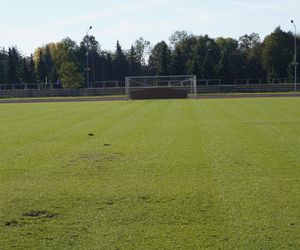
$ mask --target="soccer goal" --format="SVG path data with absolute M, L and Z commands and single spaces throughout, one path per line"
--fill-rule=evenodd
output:
M 160 99 L 183 98 L 197 98 L 197 79 L 195 75 L 173 75 L 171 76 L 130 76 L 125 78 L 125 94 L 127 100 L 132 99 Z

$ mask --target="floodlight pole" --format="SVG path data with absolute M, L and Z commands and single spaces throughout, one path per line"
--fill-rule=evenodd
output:
M 295 30 L 294 35 L 294 66 L 295 80 L 295 84 L 294 89 L 296 93 L 297 89 L 297 27 L 293 20 L 291 20 L 291 22 L 293 25 Z
M 86 60 L 86 72 L 87 88 L 91 87 L 88 85 L 90 85 L 89 80 L 89 69 L 90 71 L 89 66 L 89 46 L 88 37 L 88 33 L 92 28 L 92 26 L 90 26 L 86 33 L 87 45 Z

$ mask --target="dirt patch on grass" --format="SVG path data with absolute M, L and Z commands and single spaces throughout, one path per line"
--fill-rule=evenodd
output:
M 109 205 L 114 205 L 115 203 L 115 201 L 109 200 L 107 201 L 105 201 L 104 204 Z
M 20 226 L 19 225 L 19 223 L 17 221 L 13 220 L 11 221 L 4 222 L 6 223 L 3 225 L 10 227 Z
M 87 153 L 83 153 L 76 155 L 68 162 L 67 166 L 71 167 L 82 166 L 87 170 L 91 167 L 98 168 L 103 170 L 108 169 L 111 164 L 111 163 L 124 160 L 123 159 L 124 155 L 125 154 L 116 152 L 114 153 L 92 152 L 90 153 L 88 151 Z
M 27 217 L 38 218 L 50 218 L 48 219 L 56 217 L 59 214 L 49 212 L 47 211 L 31 210 L 26 212 L 21 216 Z
M 138 196 L 138 200 L 141 201 L 149 201 L 150 200 L 150 196 L 146 195 L 140 195 L 142 196 Z
M 22 214 L 22 216 L 20 219 L 21 222 L 16 221 L 18 220 L 13 220 L 5 222 L 4 225 L 8 227 L 18 227 L 23 225 L 26 224 L 26 218 L 39 219 L 51 219 L 57 217 L 58 215 L 57 213 L 47 212 L 49 211 L 35 210 L 31 210 Z
M 120 160 L 123 155 L 124 154 L 118 153 L 107 154 L 105 153 L 84 153 L 79 155 L 78 160 L 82 160 L 95 163 L 99 163 L 103 162 L 108 161 Z

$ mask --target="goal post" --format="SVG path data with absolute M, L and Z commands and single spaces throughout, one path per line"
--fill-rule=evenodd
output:
M 125 94 L 127 100 L 132 99 L 167 99 L 174 98 L 197 98 L 197 77 L 194 75 L 170 75 L 168 76 L 127 76 L 125 79 Z

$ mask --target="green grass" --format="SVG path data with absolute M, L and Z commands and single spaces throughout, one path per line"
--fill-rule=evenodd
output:
M 196 95 L 200 97 L 203 96 L 229 96 L 233 95 L 233 96 L 237 95 L 241 96 L 245 95 L 244 96 L 254 95 L 252 96 L 261 95 L 273 95 L 287 95 L 300 94 L 300 93 L 298 90 L 297 92 L 293 91 L 288 91 L 284 92 L 280 91 L 282 92 L 235 92 L 217 93 L 201 93 Z
M 0 249 L 199 249 L 300 249 L 300 243 L 300 151 L 300 98 L 246 98 L 240 99 L 96 102 L 66 103 L 0 104 Z M 46 213 L 27 217 L 29 211 L 42 211 Z

